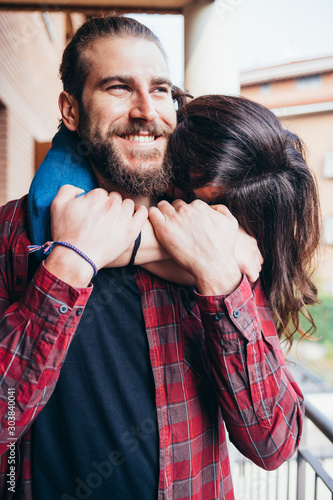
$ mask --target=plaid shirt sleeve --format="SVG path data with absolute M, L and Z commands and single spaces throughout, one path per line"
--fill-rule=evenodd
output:
M 304 402 L 302 394 L 287 367 L 281 350 L 280 344 L 267 302 L 258 282 L 252 290 L 245 276 L 240 285 L 230 296 L 207 297 L 196 294 L 206 336 L 206 346 L 212 369 L 213 381 L 221 410 L 231 440 L 242 453 L 262 468 L 272 470 L 278 467 L 292 456 L 298 447 L 301 435 L 304 409 Z
M 0 413 L 1 417 L 0 432 L 0 455 L 7 451 L 8 443 L 17 440 L 24 434 L 52 394 L 69 346 L 82 314 L 83 309 L 93 288 L 75 289 L 58 279 L 45 268 L 43 263 L 37 271 L 20 300 L 12 303 L 9 297 L 8 276 L 1 271 L 0 278 Z M 8 421 L 8 393 L 15 395 L 15 426 L 9 436 Z

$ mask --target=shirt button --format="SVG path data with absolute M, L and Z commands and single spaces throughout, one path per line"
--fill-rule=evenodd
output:
M 17 286 L 21 285 L 22 281 L 22 278 L 20 277 L 16 277 L 15 282 L 15 283 Z
M 233 316 L 236 318 L 238 318 L 240 315 L 240 311 L 241 310 L 237 309 L 233 312 Z
M 221 320 L 222 316 L 222 313 L 218 312 L 219 313 L 216 313 L 214 317 L 216 321 L 217 321 Z
M 59 310 L 61 314 L 63 314 L 67 313 L 68 309 L 68 306 L 63 304 L 63 305 L 60 306 Z
M 78 308 L 76 312 L 76 315 L 79 316 L 82 314 L 83 310 L 82 308 Z

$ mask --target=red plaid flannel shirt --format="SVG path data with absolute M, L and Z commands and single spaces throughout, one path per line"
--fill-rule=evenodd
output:
M 258 282 L 253 291 L 245 277 L 234 292 L 228 296 L 204 297 L 155 277 L 138 268 L 136 279 L 140 291 L 155 383 L 160 445 L 159 499 L 223 499 L 234 499 L 224 423 L 232 441 L 243 454 L 265 469 L 274 469 L 290 458 L 299 444 L 303 415 L 303 397 L 286 366 L 267 304 Z M 30 426 L 51 395 L 81 315 L 92 289 L 74 289 L 54 277 L 42 263 L 29 281 L 28 271 L 26 197 L 1 208 L 0 215 L 0 402 L 1 499 L 31 500 Z M 15 424 L 14 437 L 8 434 L 8 390 L 15 388 Z M 15 456 L 15 494 L 10 491 L 10 459 Z M 15 447 L 8 447 L 15 440 Z

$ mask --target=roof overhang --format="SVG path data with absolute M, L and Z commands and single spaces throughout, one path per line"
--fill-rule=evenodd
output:
M 260 84 L 273 81 L 284 80 L 297 77 L 330 72 L 333 70 L 333 56 L 327 56 L 310 60 L 292 62 L 274 66 L 258 68 L 251 70 L 242 71 L 240 77 L 242 87 Z
M 314 114 L 332 112 L 333 110 L 333 100 L 328 102 L 323 102 L 292 106 L 283 107 L 271 109 L 272 113 L 273 111 L 277 117 L 282 118 L 289 118 L 295 116 L 311 115 Z

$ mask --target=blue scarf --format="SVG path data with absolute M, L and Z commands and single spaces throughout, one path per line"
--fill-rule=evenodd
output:
M 51 233 L 50 206 L 58 191 L 62 185 L 69 184 L 73 185 L 82 189 L 86 192 L 98 187 L 96 179 L 87 156 L 81 148 L 80 139 L 77 133 L 70 131 L 62 124 L 59 130 L 52 140 L 52 146 L 37 171 L 30 187 L 28 198 L 28 211 L 30 234 L 33 245 L 41 245 L 52 239 Z M 36 256 L 41 261 L 45 256 L 42 251 L 37 251 Z

